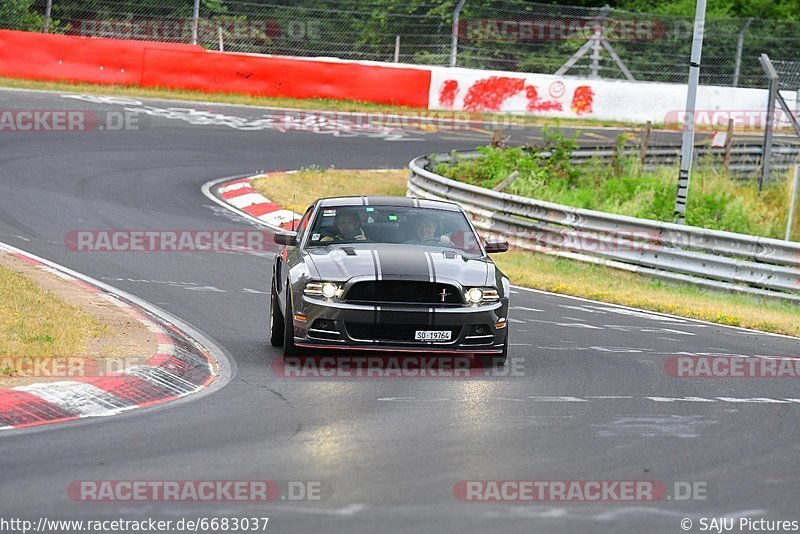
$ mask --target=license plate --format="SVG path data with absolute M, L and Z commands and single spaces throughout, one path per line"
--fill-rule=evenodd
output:
M 448 330 L 446 331 L 415 331 L 415 340 L 420 341 L 447 341 L 451 340 L 451 336 L 452 332 Z

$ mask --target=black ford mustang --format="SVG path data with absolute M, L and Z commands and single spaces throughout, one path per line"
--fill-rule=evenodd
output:
M 508 348 L 508 316 L 509 280 L 495 265 L 486 253 L 507 251 L 509 245 L 504 241 L 482 242 L 463 210 L 456 203 L 401 197 L 341 197 L 320 199 L 310 206 L 298 224 L 298 231 L 275 234 L 275 242 L 283 246 L 276 258 L 271 291 L 271 344 L 282 347 L 285 356 L 295 355 L 302 347 L 404 351 L 453 352 L 478 354 L 499 364 L 505 361 Z

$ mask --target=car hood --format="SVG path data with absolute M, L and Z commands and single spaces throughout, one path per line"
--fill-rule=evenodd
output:
M 488 258 L 468 255 L 464 255 L 458 250 L 439 247 L 404 244 L 349 244 L 312 247 L 304 251 L 308 260 L 314 267 L 320 280 L 345 281 L 355 277 L 389 280 L 454 281 L 464 286 L 485 286 L 489 280 L 491 262 Z

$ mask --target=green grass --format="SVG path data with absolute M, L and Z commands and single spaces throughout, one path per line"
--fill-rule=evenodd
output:
M 509 193 L 575 207 L 667 222 L 672 222 L 678 170 L 667 167 L 646 173 L 640 172 L 638 160 L 631 158 L 620 162 L 616 168 L 598 163 L 574 166 L 560 162 L 552 163 L 527 155 L 521 147 L 503 150 L 483 148 L 486 156 L 483 160 L 463 160 L 454 165 L 438 164 L 436 171 L 451 178 L 483 187 L 491 188 L 517 170 L 520 176 L 505 190 Z M 686 220 L 689 225 L 759 236 L 783 239 L 788 211 L 792 178 L 788 173 L 783 179 L 771 181 L 759 194 L 755 180 L 737 180 L 726 176 L 720 165 L 706 164 L 697 167 L 692 174 Z M 791 235 L 800 240 L 800 218 L 796 214 Z
M 512 251 L 507 253 L 493 255 L 493 259 L 515 285 L 586 298 L 728 325 L 790 335 L 800 335 L 800 306 L 776 300 L 700 288 L 692 285 L 658 280 L 641 275 L 603 266 L 562 259 L 536 252 Z M 401 195 L 405 193 L 407 170 L 383 171 L 307 170 L 296 174 L 274 173 L 254 181 L 255 188 L 279 205 L 302 211 L 318 197 L 340 194 Z
M 800 336 L 800 305 L 772 299 L 705 289 L 692 285 L 660 280 L 599 265 L 584 263 L 533 252 L 512 251 L 504 254 L 494 255 L 493 259 L 515 285 L 557 293 L 576 296 L 726 325 L 742 327 L 769 332 Z
M 402 170 L 379 171 L 363 170 L 306 169 L 292 174 L 276 173 L 254 180 L 251 186 L 278 205 L 301 214 L 318 198 L 331 196 L 368 195 L 405 196 L 408 171 Z
M 0 356 L 17 357 L 32 357 L 73 356 L 83 354 L 86 350 L 87 342 L 108 333 L 108 328 L 92 316 L 41 288 L 29 278 L 6 267 L 0 265 Z M 0 375 L 9 374 L 7 370 L 0 368 Z

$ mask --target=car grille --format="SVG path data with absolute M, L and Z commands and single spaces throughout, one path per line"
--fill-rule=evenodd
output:
M 413 326 L 398 324 L 382 324 L 366 323 L 346 322 L 345 326 L 351 338 L 361 340 L 370 340 L 392 342 L 408 342 L 425 343 L 414 339 L 416 330 L 438 330 L 451 332 L 451 341 L 436 343 L 452 343 L 457 339 L 461 332 L 461 327 L 457 326 L 439 327 L 427 325 Z
M 459 305 L 463 303 L 459 290 L 452 285 L 440 283 L 413 281 L 366 281 L 356 283 L 350 288 L 345 296 L 345 300 L 355 302 L 417 303 L 443 305 L 441 304 Z M 445 290 L 445 296 L 443 301 L 442 294 Z

